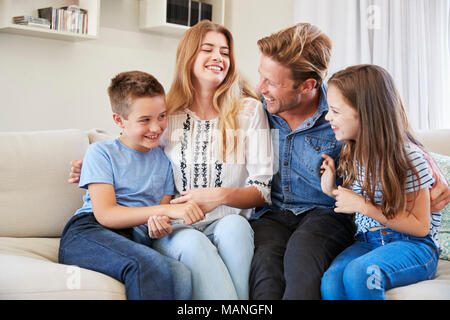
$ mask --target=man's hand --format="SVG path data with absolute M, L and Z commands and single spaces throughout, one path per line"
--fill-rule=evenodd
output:
M 430 202 L 431 212 L 437 212 L 441 211 L 449 204 L 450 200 L 450 189 L 443 177 L 437 174 L 436 182 L 430 192 Z
M 73 160 L 70 162 L 71 168 L 71 170 L 69 176 L 68 182 L 71 183 L 78 183 L 80 179 L 81 171 L 82 164 L 83 160 Z

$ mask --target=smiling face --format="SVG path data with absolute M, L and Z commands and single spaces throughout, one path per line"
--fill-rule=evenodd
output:
M 330 85 L 328 89 L 327 96 L 329 110 L 325 118 L 330 124 L 335 134 L 337 140 L 341 141 L 344 140 L 356 140 L 360 126 L 359 116 L 356 110 L 347 100 L 342 94 L 340 90 L 334 85 Z
M 221 33 L 213 31 L 208 31 L 203 38 L 192 69 L 194 77 L 194 83 L 202 85 L 217 87 L 222 83 L 228 73 L 230 62 L 229 53 L 230 55 L 229 45 L 225 35 Z
M 300 86 L 296 86 L 295 82 L 292 78 L 292 71 L 266 55 L 262 55 L 260 61 L 259 69 L 258 69 L 260 76 L 260 80 L 257 87 L 257 92 L 263 95 L 267 105 L 267 109 L 270 113 L 275 114 L 290 110 L 300 105 L 301 101 Z
M 120 138 L 121 142 L 132 149 L 142 152 L 146 152 L 158 146 L 161 135 L 166 127 L 166 108 L 165 97 L 162 95 L 151 97 L 141 97 L 134 99 L 134 100 L 131 106 L 131 111 L 126 119 L 118 114 L 114 112 L 113 117 L 115 121 L 123 130 L 122 134 Z

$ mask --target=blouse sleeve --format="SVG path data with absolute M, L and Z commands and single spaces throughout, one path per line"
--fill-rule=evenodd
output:
M 267 203 L 271 204 L 271 185 L 273 174 L 273 149 L 271 132 L 266 114 L 261 102 L 254 99 L 246 99 L 245 104 L 244 111 L 251 112 L 247 129 L 245 154 L 246 160 L 246 167 L 249 174 L 245 184 L 247 186 L 255 186 L 259 191 Z

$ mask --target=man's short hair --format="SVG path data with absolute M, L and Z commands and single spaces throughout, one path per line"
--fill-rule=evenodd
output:
M 271 35 L 260 39 L 257 43 L 261 53 L 276 61 L 291 70 L 292 74 L 292 78 L 296 83 L 297 86 L 304 81 L 311 78 L 317 81 L 317 88 L 323 83 L 326 77 L 328 65 L 331 55 L 332 43 L 328 36 L 317 27 L 308 23 L 299 23 Z
M 111 103 L 112 111 L 120 115 L 126 119 L 131 111 L 130 108 L 136 98 L 145 97 L 153 97 L 166 94 L 163 87 L 155 77 L 147 73 L 139 71 L 129 71 L 120 73 L 113 78 L 109 87 L 108 88 L 108 93 Z

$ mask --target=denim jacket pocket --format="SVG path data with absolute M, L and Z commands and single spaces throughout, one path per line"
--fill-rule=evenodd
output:
M 311 173 L 315 174 L 319 174 L 320 168 L 322 161 L 322 154 L 328 154 L 334 158 L 334 152 L 337 144 L 336 140 L 329 139 L 327 138 L 309 135 L 306 135 L 303 144 L 303 153 L 300 158 L 302 163 Z

